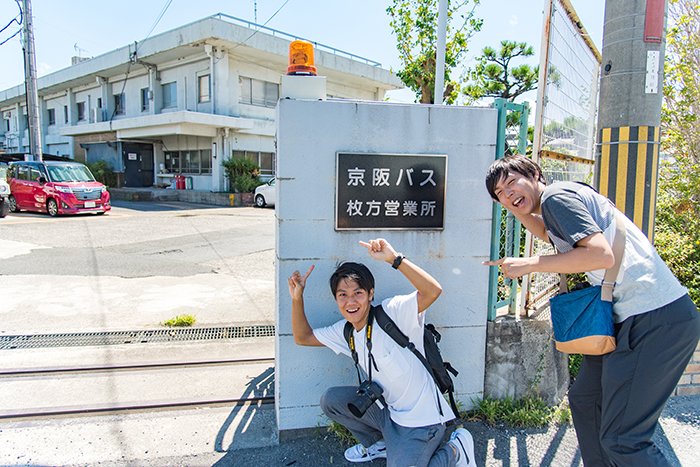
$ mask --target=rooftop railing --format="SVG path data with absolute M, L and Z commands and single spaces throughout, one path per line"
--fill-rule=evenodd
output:
M 318 42 L 294 35 L 246 20 L 222 13 L 217 13 L 211 17 L 224 20 L 234 23 L 242 25 L 254 31 L 262 31 L 276 37 L 280 37 L 291 40 L 304 40 L 312 43 L 316 49 L 322 50 L 329 53 L 365 63 L 371 66 L 377 67 L 381 67 L 381 63 L 347 52 L 335 48 Z

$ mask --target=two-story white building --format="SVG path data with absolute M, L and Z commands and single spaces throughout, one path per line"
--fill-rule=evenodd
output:
M 105 160 L 119 173 L 119 184 L 132 188 L 169 182 L 174 173 L 191 177 L 194 190 L 225 191 L 227 187 L 221 162 L 232 157 L 248 157 L 259 163 L 263 175 L 273 175 L 275 164 L 275 108 L 280 95 L 281 76 L 287 73 L 289 42 L 300 38 L 223 14 L 218 14 L 78 63 L 38 79 L 44 153 L 90 162 Z M 325 76 L 328 97 L 383 101 L 385 91 L 402 87 L 398 78 L 376 62 L 315 43 L 315 62 L 319 75 Z M 24 84 L 0 92 L 0 140 L 6 152 L 27 153 L 29 148 Z

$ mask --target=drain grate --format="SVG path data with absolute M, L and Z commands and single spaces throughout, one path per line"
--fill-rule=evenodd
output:
M 0 336 L 0 349 L 16 349 L 83 346 L 115 345 L 130 344 L 141 344 L 161 342 L 198 341 L 223 340 L 245 338 L 271 337 L 275 336 L 275 325 L 252 325 L 248 326 L 216 327 L 210 328 L 186 328 L 128 331 L 97 332 L 51 334 L 21 335 Z

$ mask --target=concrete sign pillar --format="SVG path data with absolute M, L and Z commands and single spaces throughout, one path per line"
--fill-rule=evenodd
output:
M 317 265 L 307 284 L 305 298 L 307 316 L 313 328 L 329 325 L 341 319 L 327 281 L 338 263 L 347 260 L 364 262 L 376 278 L 375 303 L 387 297 L 413 291 L 410 283 L 388 265 L 372 260 L 357 241 L 380 237 L 387 238 L 396 248 L 435 276 L 443 287 L 443 294 L 427 311 L 427 322 L 435 323 L 442 335 L 441 348 L 443 355 L 460 373 L 455 382 L 457 397 L 468 408 L 472 399 L 483 396 L 488 280 L 488 269 L 481 264 L 489 256 L 492 204 L 484 186 L 484 175 L 495 154 L 497 113 L 496 109 L 424 105 L 410 105 L 369 102 L 282 99 L 277 108 L 277 170 L 276 295 L 277 317 L 275 396 L 279 430 L 303 429 L 328 424 L 319 407 L 320 396 L 329 386 L 358 384 L 351 359 L 324 348 L 301 347 L 294 344 L 291 329 L 291 302 L 287 288 L 287 279 L 294 270 L 306 271 L 312 263 Z M 375 159 L 382 154 L 414 156 L 431 155 L 446 157 L 443 228 L 429 230 L 384 229 L 380 230 L 336 230 L 337 153 L 370 156 Z

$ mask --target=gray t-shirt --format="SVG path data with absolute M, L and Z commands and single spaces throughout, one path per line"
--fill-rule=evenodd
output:
M 685 295 L 687 291 L 677 280 L 643 233 L 632 221 L 625 217 L 626 235 L 625 252 L 613 293 L 615 321 L 619 323 L 631 316 L 654 310 L 670 303 Z M 601 232 L 611 246 L 615 233 L 615 207 L 612 202 L 588 186 L 572 182 L 558 182 L 546 187 L 541 197 L 542 216 L 550 239 L 559 252 L 565 253 L 572 250 L 577 242 L 590 235 Z M 599 285 L 603 282 L 605 269 L 586 272 L 590 284 Z

